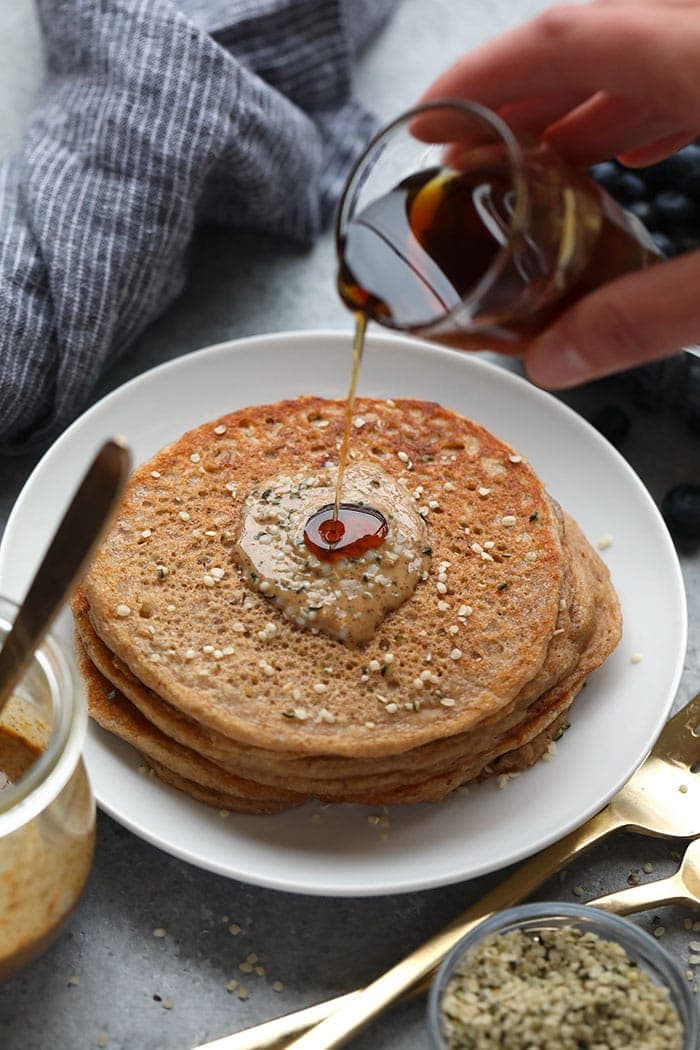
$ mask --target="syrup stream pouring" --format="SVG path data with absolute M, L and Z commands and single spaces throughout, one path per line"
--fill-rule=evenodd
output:
M 85 474 L 68 507 L 28 588 L 13 625 L 0 650 L 0 714 L 54 620 L 85 568 L 115 509 L 130 470 L 131 458 L 127 445 L 121 439 L 115 438 L 107 441 L 99 451 Z

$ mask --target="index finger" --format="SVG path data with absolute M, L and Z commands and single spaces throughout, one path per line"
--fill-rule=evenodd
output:
M 427 89 L 420 102 L 449 97 L 471 98 L 496 110 L 511 101 L 556 93 L 584 100 L 599 91 L 645 99 L 653 111 L 673 111 L 682 120 L 697 119 L 695 99 L 691 98 L 679 72 L 687 62 L 694 69 L 697 59 L 690 60 L 700 41 L 700 16 L 685 7 L 682 25 L 673 23 L 668 9 L 620 4 L 590 4 L 553 7 L 529 22 L 504 33 L 474 51 L 462 56 Z

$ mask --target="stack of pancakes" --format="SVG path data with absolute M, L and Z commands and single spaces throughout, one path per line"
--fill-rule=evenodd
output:
M 620 609 L 606 568 L 571 519 L 552 500 L 531 468 L 514 450 L 477 425 L 437 405 L 414 400 L 390 401 L 358 400 L 352 442 L 353 462 L 370 462 L 398 481 L 429 524 L 431 565 L 409 600 L 386 616 L 369 642 L 357 648 L 290 623 L 272 601 L 248 586 L 233 556 L 244 500 L 274 475 L 334 470 L 343 429 L 344 403 L 308 397 L 235 412 L 187 433 L 134 472 L 116 522 L 73 601 L 80 663 L 87 684 L 90 712 L 99 724 L 135 746 L 159 777 L 206 803 L 236 811 L 275 812 L 309 799 L 379 804 L 439 801 L 464 782 L 527 768 L 544 754 L 567 720 L 568 709 L 589 674 L 612 651 L 620 636 Z

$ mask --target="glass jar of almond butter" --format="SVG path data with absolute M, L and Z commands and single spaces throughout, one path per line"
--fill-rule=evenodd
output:
M 49 635 L 35 656 L 30 667 L 0 716 L 0 980 L 7 978 L 49 945 L 79 900 L 91 866 L 95 831 L 95 804 L 81 757 L 87 726 L 87 711 L 75 687 L 73 658 L 53 635 Z M 18 611 L 12 602 L 0 598 L 0 645 Z

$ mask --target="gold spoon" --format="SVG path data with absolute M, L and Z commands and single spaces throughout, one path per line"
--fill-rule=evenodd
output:
M 600 909 L 620 915 L 626 915 L 670 903 L 685 903 L 700 907 L 700 839 L 689 843 L 678 871 L 671 877 L 636 886 L 601 897 L 589 903 Z
M 194 1050 L 276 1050 L 280 1046 L 304 1050 L 319 1050 L 340 1045 L 402 994 L 426 987 L 446 953 L 467 931 L 489 914 L 521 902 L 548 877 L 614 831 L 624 829 L 657 837 L 700 838 L 700 775 L 693 771 L 700 760 L 700 693 L 666 724 L 650 755 L 607 806 L 578 829 L 530 859 L 442 931 L 362 991 L 354 991 L 201 1046 Z M 291 1045 L 290 1041 L 314 1025 L 318 1026 Z
M 119 439 L 111 439 L 103 445 L 85 474 L 53 537 L 0 650 L 0 714 L 56 616 L 88 562 L 114 511 L 130 469 L 130 454 L 125 443 Z

